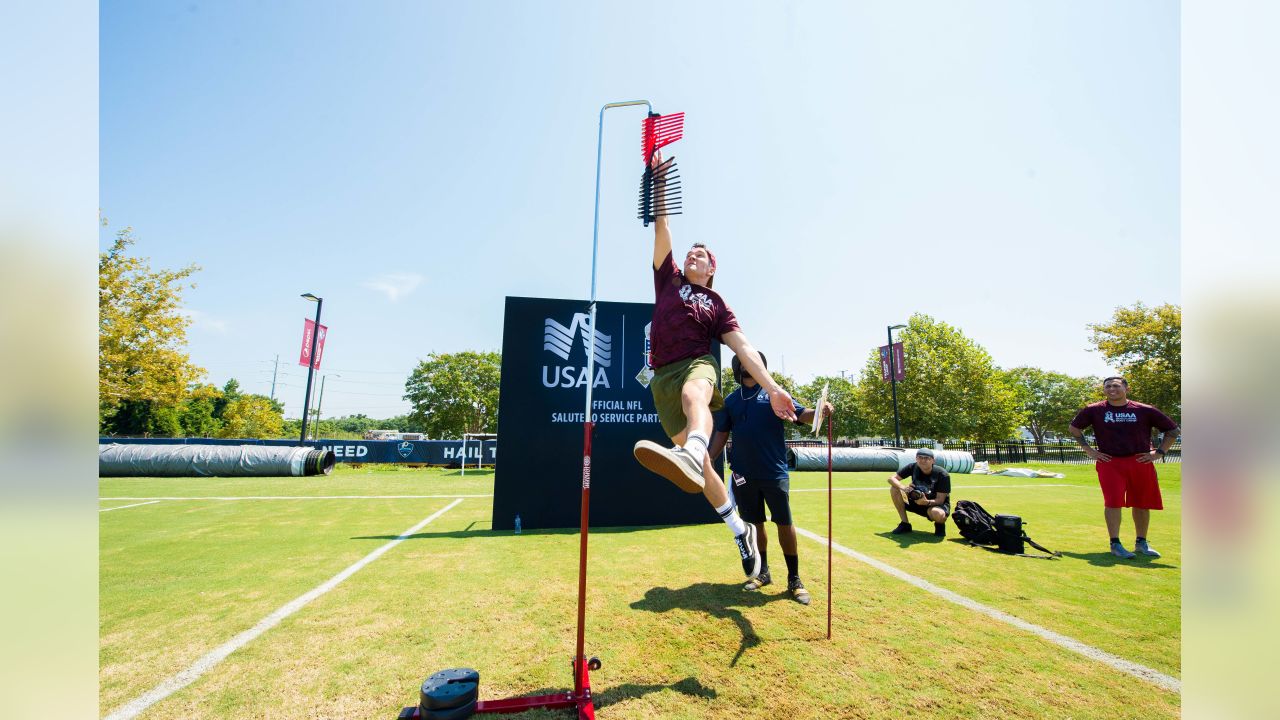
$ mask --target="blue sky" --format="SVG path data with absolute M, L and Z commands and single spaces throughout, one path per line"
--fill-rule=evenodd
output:
M 589 294 L 597 113 L 603 102 L 646 98 L 661 112 L 686 111 L 686 138 L 672 148 L 684 178 L 687 214 L 673 220 L 676 246 L 706 241 L 721 261 L 716 287 L 735 309 L 751 341 L 798 379 L 859 369 L 890 325 L 921 311 L 963 329 L 1005 367 L 1027 364 L 1074 374 L 1103 374 L 1108 368 L 1088 347 L 1086 324 L 1107 319 L 1118 304 L 1179 302 L 1179 105 L 1178 4 L 1166 2 L 987 2 L 651 3 L 643 6 L 594 3 L 103 3 L 101 7 L 100 203 L 113 227 L 134 226 L 139 251 L 159 266 L 201 265 L 189 294 L 191 356 L 218 385 L 234 375 L 250 391 L 267 392 L 278 353 L 288 415 L 298 415 L 305 372 L 296 363 L 303 319 L 315 310 L 299 293 L 325 296 L 327 387 L 324 414 L 397 414 L 405 375 L 427 353 L 500 348 L 505 295 L 584 298 Z M 628 108 L 605 118 L 598 294 L 602 300 L 649 301 L 651 232 L 634 219 L 641 111 Z

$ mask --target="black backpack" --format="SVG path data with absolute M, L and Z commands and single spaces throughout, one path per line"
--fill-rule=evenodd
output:
M 984 545 L 995 545 L 997 541 L 995 518 L 976 502 L 965 500 L 957 501 L 951 517 L 957 526 L 962 537 L 975 544 Z
M 952 516 L 962 536 L 973 544 L 984 546 L 996 545 L 999 552 L 1025 556 L 1024 542 L 1051 557 L 1060 557 L 1061 553 L 1048 550 L 1033 541 L 1023 530 L 1024 522 L 1021 517 L 1013 515 L 999 515 L 993 516 L 978 504 L 972 501 L 962 500 L 957 502 Z

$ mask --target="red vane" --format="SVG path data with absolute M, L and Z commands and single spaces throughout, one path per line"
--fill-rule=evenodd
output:
M 655 150 L 680 140 L 683 136 L 684 116 L 683 112 L 664 115 L 650 115 L 644 119 L 642 129 L 642 141 L 643 159 L 647 162 Z

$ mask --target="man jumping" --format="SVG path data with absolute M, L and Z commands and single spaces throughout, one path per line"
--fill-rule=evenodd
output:
M 747 370 L 769 395 L 771 408 L 781 418 L 794 422 L 796 418 L 792 397 L 771 376 L 742 331 L 731 308 L 711 288 L 717 268 L 714 255 L 703 243 L 694 244 L 684 258 L 683 269 L 674 262 L 668 218 L 659 213 L 655 220 L 653 266 L 655 305 L 651 327 L 651 366 L 655 372 L 650 384 L 661 425 L 675 446 L 670 448 L 646 440 L 636 443 L 634 453 L 641 464 L 690 493 L 701 492 L 733 533 L 747 578 L 754 579 L 759 574 L 761 563 L 754 526 L 742 522 L 719 474 L 714 469 L 707 451 L 713 426 L 712 413 L 724 405 L 719 389 L 719 363 L 710 353 L 712 340 L 717 338 L 732 349 Z M 650 162 L 659 178 L 664 164 L 657 150 Z

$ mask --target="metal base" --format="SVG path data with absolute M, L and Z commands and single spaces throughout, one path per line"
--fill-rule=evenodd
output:
M 475 714 L 487 713 L 506 714 L 522 712 L 535 709 L 563 709 L 576 708 L 578 720 L 595 720 L 595 711 L 590 684 L 590 670 L 599 669 L 601 664 L 598 658 L 593 657 L 589 660 L 579 657 L 574 660 L 575 684 L 580 690 L 555 693 L 494 700 L 481 700 L 476 705 Z M 419 720 L 422 716 L 420 707 L 404 707 L 396 720 Z

